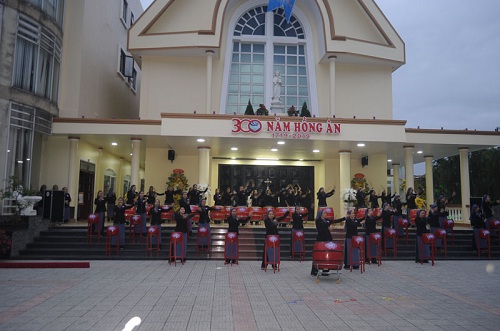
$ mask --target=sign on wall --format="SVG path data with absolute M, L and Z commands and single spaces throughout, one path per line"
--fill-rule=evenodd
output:
M 304 117 L 301 122 L 293 121 L 282 121 L 280 117 L 276 117 L 274 121 L 261 121 L 257 119 L 239 118 L 233 118 L 232 121 L 233 124 L 232 133 L 239 134 L 254 134 L 269 133 L 274 138 L 303 139 L 310 139 L 312 134 L 335 135 L 341 133 L 341 124 L 337 123 L 332 123 L 330 119 L 325 122 L 310 121 L 307 117 Z

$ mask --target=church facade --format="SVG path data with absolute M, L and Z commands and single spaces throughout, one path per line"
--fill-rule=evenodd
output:
M 468 217 L 469 186 L 468 179 L 468 152 L 498 145 L 499 133 L 406 128 L 406 120 L 394 120 L 392 109 L 392 73 L 405 63 L 405 44 L 373 0 L 296 0 L 289 22 L 284 8 L 267 11 L 268 0 L 155 0 L 129 30 L 127 49 L 141 67 L 141 82 L 139 118 L 79 118 L 63 113 L 54 120 L 53 134 L 46 142 L 41 180 L 47 183 L 78 176 L 81 160 L 95 167 L 95 191 L 109 187 L 111 178 L 118 194 L 122 196 L 129 185 L 154 186 L 157 192 L 163 192 L 166 180 L 175 169 L 183 169 L 189 182 L 222 189 L 251 184 L 261 191 L 270 186 L 276 191 L 289 184 L 307 187 L 315 193 L 320 187 L 336 188 L 337 192 L 328 202 L 341 214 L 343 206 L 338 192 L 351 187 L 351 181 L 361 176 L 368 185 L 379 193 L 384 189 L 399 194 L 404 180 L 405 187 L 414 187 L 414 164 L 425 162 L 427 171 L 427 187 L 432 187 L 432 160 L 460 153 L 462 174 L 462 216 Z M 432 190 L 427 190 L 428 203 L 433 203 Z M 78 187 L 73 185 L 71 195 L 79 195 Z M 250 115 L 250 106 L 263 115 Z M 120 165 L 130 160 L 130 169 Z

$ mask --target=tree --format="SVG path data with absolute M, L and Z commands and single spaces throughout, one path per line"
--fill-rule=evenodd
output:
M 496 147 L 469 153 L 469 167 L 470 193 L 471 197 L 481 197 L 485 194 L 489 194 L 494 199 L 500 199 L 500 176 L 497 175 L 500 168 L 500 148 Z M 449 198 L 455 191 L 456 197 L 453 204 L 461 203 L 460 199 L 461 193 L 460 170 L 460 157 L 457 155 L 433 161 L 434 190 L 435 196 L 443 195 Z
M 255 115 L 252 104 L 251 103 L 249 99 L 244 115 L 245 114 L 246 115 Z
M 434 197 L 437 199 L 441 194 L 448 198 L 452 196 L 453 192 L 455 192 L 457 196 L 453 202 L 455 204 L 460 202 L 461 191 L 460 174 L 460 160 L 458 155 L 448 157 L 436 160 L 434 160 L 433 165 Z
M 480 151 L 469 153 L 469 161 L 471 193 L 471 197 L 481 197 L 485 194 L 489 194 L 495 200 L 500 198 L 500 178 L 499 174 L 500 164 L 500 148 L 496 147 Z
M 311 114 L 309 110 L 308 109 L 306 102 L 304 102 L 302 106 L 301 113 L 300 112 L 300 117 L 311 117 Z

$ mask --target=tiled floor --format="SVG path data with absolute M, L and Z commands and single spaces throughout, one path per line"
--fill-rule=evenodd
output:
M 143 322 L 133 330 L 383 330 L 497 330 L 500 323 L 500 261 L 440 261 L 433 267 L 429 264 L 421 265 L 406 261 L 384 261 L 381 267 L 367 265 L 366 273 L 343 271 L 338 285 L 334 276 L 322 276 L 318 284 L 310 274 L 311 262 L 284 262 L 280 272 L 261 271 L 259 261 L 242 261 L 240 265 L 226 266 L 220 261 L 188 261 L 185 265 L 169 266 L 167 262 L 155 261 L 91 261 L 89 269 L 0 269 L 0 330 L 122 330 L 130 319 L 138 315 Z

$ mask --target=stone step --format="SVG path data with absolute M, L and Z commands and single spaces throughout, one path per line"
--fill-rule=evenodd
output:
M 91 245 L 87 242 L 87 228 L 80 226 L 67 226 L 53 227 L 48 231 L 44 231 L 20 253 L 20 259 L 66 259 L 70 260 L 93 259 L 121 259 L 125 260 L 152 259 L 166 259 L 168 255 L 168 242 L 170 234 L 174 229 L 172 225 L 162 226 L 162 238 L 163 244 L 161 254 L 157 257 L 154 251 L 151 257 L 146 251 L 145 238 L 139 243 L 132 244 L 127 230 L 126 233 L 126 247 L 117 255 L 106 256 L 105 249 L 105 236 L 103 235 L 99 244 L 95 236 Z M 240 227 L 240 260 L 260 260 L 265 240 L 265 227 Z M 212 245 L 210 254 L 204 253 L 197 254 L 195 244 L 197 228 L 193 227 L 193 233 L 188 242 L 187 259 L 224 259 L 224 241 L 227 227 L 221 226 L 212 226 L 211 230 L 212 238 Z M 454 237 L 454 245 L 451 245 L 451 235 L 448 240 L 447 259 L 478 259 L 477 253 L 470 251 L 472 231 L 465 229 L 455 230 Z M 394 258 L 392 250 L 388 250 L 387 257 L 383 257 L 384 260 L 413 260 L 415 252 L 415 233 L 413 228 L 409 230 L 408 245 L 402 237 L 398 243 L 398 255 Z M 279 228 L 281 243 L 281 259 L 285 261 L 291 259 L 289 249 L 291 242 L 291 228 Z M 310 260 L 313 247 L 317 232 L 314 228 L 305 228 L 306 248 L 305 261 Z M 492 240 L 491 255 L 493 259 L 500 259 L 500 248 L 496 237 Z M 345 232 L 341 229 L 335 229 L 332 233 L 334 241 L 344 242 Z M 437 251 L 436 259 L 445 259 L 443 251 Z M 487 259 L 487 253 L 483 252 L 480 258 Z

